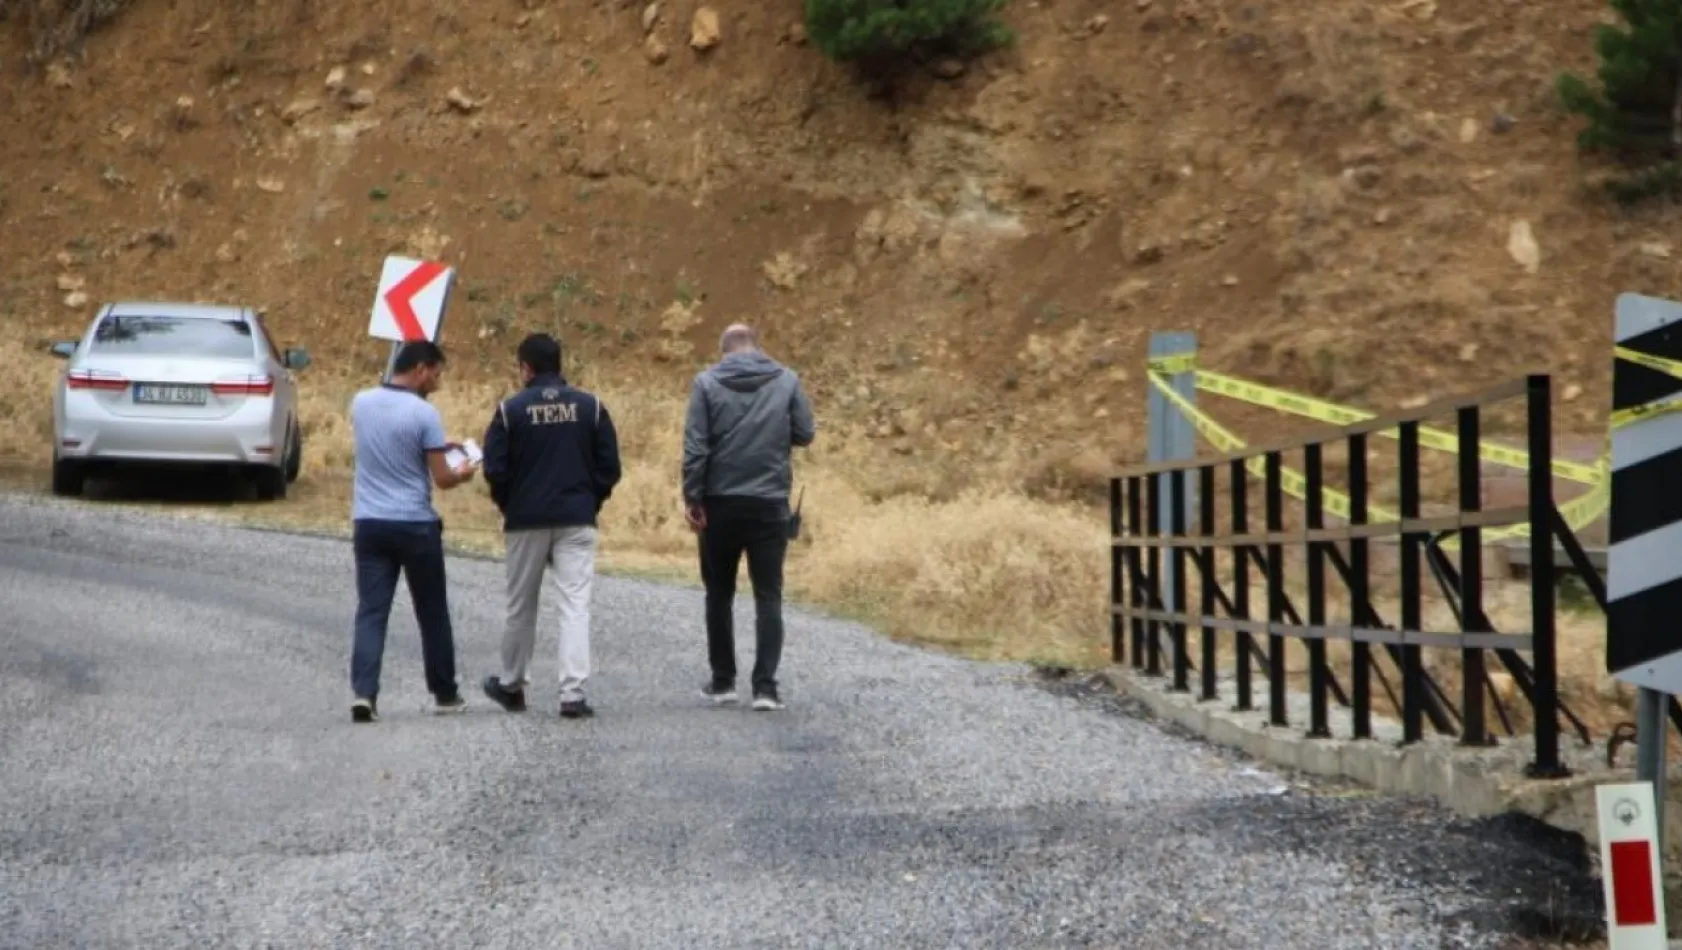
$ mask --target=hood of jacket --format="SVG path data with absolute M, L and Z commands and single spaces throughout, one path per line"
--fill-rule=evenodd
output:
M 733 391 L 747 393 L 755 392 L 782 376 L 786 371 L 778 362 L 761 352 L 751 351 L 728 354 L 708 371 L 709 376 L 719 384 Z

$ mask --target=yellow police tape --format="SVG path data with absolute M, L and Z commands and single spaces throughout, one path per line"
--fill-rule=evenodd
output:
M 1196 388 L 1241 401 L 1335 425 L 1348 425 L 1374 418 L 1376 413 L 1294 393 L 1208 370 L 1194 368 L 1191 354 L 1179 354 L 1173 358 L 1150 362 L 1149 368 L 1158 373 L 1195 372 Z M 1525 450 L 1480 441 L 1479 454 L 1486 461 L 1519 469 L 1528 469 L 1529 455 Z M 1597 484 L 1600 476 L 1598 466 L 1556 459 L 1551 466 L 1557 477 L 1589 485 Z M 1459 444 L 1457 434 L 1423 425 L 1419 428 L 1420 446 L 1458 455 Z M 1399 430 L 1389 429 L 1377 434 L 1390 439 L 1399 439 Z
M 1377 414 L 1198 368 L 1195 353 L 1187 352 L 1152 358 L 1148 363 L 1147 377 L 1221 453 L 1234 453 L 1245 447 L 1245 443 L 1171 388 L 1162 374 L 1194 373 L 1196 389 L 1339 426 L 1372 419 Z M 1608 450 L 1592 465 L 1556 459 L 1551 465 L 1554 476 L 1591 486 L 1589 491 L 1559 508 L 1571 530 L 1579 530 L 1602 515 L 1610 503 L 1610 454 Z M 1614 412 L 1609 419 L 1610 431 L 1643 419 L 1682 411 L 1682 393 L 1670 398 Z M 1615 346 L 1615 357 L 1682 379 L 1682 362 Z M 1528 469 L 1529 457 L 1524 450 L 1479 441 L 1479 458 L 1513 468 Z M 1458 455 L 1459 443 L 1456 434 L 1423 425 L 1418 429 L 1421 446 Z M 1349 521 L 1350 500 L 1346 494 L 1323 488 L 1324 511 Z M 1300 472 L 1281 466 L 1282 490 L 1300 500 L 1306 496 L 1306 479 Z M 1528 535 L 1529 525 L 1517 525 L 1482 533 L 1485 542 Z M 1396 513 L 1369 505 L 1368 521 L 1383 522 L 1396 520 Z M 1246 462 L 1246 468 L 1258 477 L 1265 477 L 1265 460 L 1258 458 Z M 1384 430 L 1380 435 L 1399 439 L 1397 430 Z M 1445 539 L 1445 548 L 1457 547 L 1457 539 Z
M 1148 370 L 1172 375 L 1196 370 L 1196 353 L 1186 352 L 1166 356 L 1150 358 L 1147 363 Z
M 1148 374 L 1149 381 L 1184 413 L 1195 429 L 1220 452 L 1226 454 L 1236 453 L 1247 446 L 1244 441 L 1198 408 L 1188 399 L 1173 389 L 1160 374 L 1153 372 Z M 1352 510 L 1349 496 L 1330 488 L 1322 488 L 1323 511 L 1345 520 L 1350 520 Z M 1306 476 L 1288 466 L 1281 465 L 1281 486 L 1286 493 L 1298 499 L 1306 498 Z M 1399 515 L 1377 506 L 1368 506 L 1368 520 L 1374 522 L 1396 521 Z M 1246 467 L 1255 477 L 1266 478 L 1265 458 L 1259 456 L 1246 461 Z
M 1371 419 L 1375 414 L 1368 411 L 1340 405 L 1195 367 L 1195 353 L 1182 353 L 1150 359 L 1147 365 L 1151 371 L 1172 374 L 1195 372 L 1197 388 L 1266 407 L 1338 425 Z M 1682 394 L 1666 399 L 1614 412 L 1609 419 L 1611 430 L 1621 428 L 1639 419 L 1682 411 Z M 1615 347 L 1615 356 L 1682 379 L 1682 362 L 1642 353 L 1622 347 Z M 1480 457 L 1488 461 L 1522 469 L 1528 467 L 1528 455 L 1522 450 L 1480 442 Z M 1592 485 L 1598 477 L 1599 465 L 1589 465 L 1556 459 L 1552 468 L 1557 477 Z M 1421 446 L 1458 454 L 1457 436 L 1443 430 L 1420 426 Z M 1397 432 L 1387 430 L 1379 434 L 1389 438 L 1398 438 Z
M 1373 418 L 1372 413 L 1298 395 L 1203 370 L 1196 370 L 1198 388 L 1273 408 L 1340 425 Z M 1588 483 L 1591 491 L 1559 507 L 1562 516 L 1574 532 L 1599 518 L 1609 504 L 1609 459 L 1604 456 L 1594 466 L 1566 462 L 1564 472 L 1557 463 L 1553 469 L 1557 476 Z M 1147 376 L 1151 384 L 1181 411 L 1197 431 L 1221 453 L 1235 453 L 1246 447 L 1246 443 L 1172 388 L 1158 365 L 1188 366 L 1179 360 L 1190 355 L 1180 354 L 1172 364 L 1153 360 Z M 1515 467 L 1528 467 L 1528 454 L 1520 450 L 1480 444 L 1480 457 Z M 1345 521 L 1351 520 L 1351 501 L 1347 494 L 1322 486 L 1322 510 Z M 1306 498 L 1306 477 L 1295 469 L 1281 465 L 1281 490 L 1300 501 Z M 1531 532 L 1528 524 L 1483 530 L 1481 540 L 1486 543 L 1526 536 Z M 1421 426 L 1421 444 L 1451 452 L 1458 451 L 1458 438 L 1438 429 L 1430 444 Z M 1398 520 L 1398 514 L 1380 506 L 1368 505 L 1367 521 L 1380 523 Z M 1258 478 L 1265 478 L 1265 458 L 1247 459 L 1245 468 Z M 1458 548 L 1458 538 L 1446 538 L 1442 546 L 1450 551 Z M 1682 408 L 1681 398 L 1675 408 Z
M 1347 425 L 1372 419 L 1377 413 L 1338 405 L 1207 370 L 1196 370 L 1196 384 L 1198 389 L 1257 405 L 1337 425 Z M 1518 469 L 1528 469 L 1529 457 L 1525 450 L 1480 441 L 1479 456 L 1486 461 Z M 1599 473 L 1596 466 L 1556 459 L 1552 466 L 1555 476 L 1591 486 L 1598 481 Z M 1419 443 L 1423 447 L 1457 454 L 1460 447 L 1456 433 L 1421 425 L 1419 429 Z M 1399 438 L 1399 429 L 1388 429 L 1376 434 L 1393 439 Z
M 1642 418 L 1666 414 L 1682 410 L 1682 396 L 1674 396 L 1666 399 L 1614 412 L 1611 418 L 1611 428 L 1616 429 Z M 1678 379 L 1682 379 L 1682 362 L 1640 352 L 1623 347 L 1614 347 L 1615 357 L 1659 371 Z
M 1613 348 L 1615 357 L 1639 364 L 1682 380 L 1682 362 L 1680 362 L 1618 346 Z M 1195 363 L 1195 354 L 1179 354 L 1180 357 L 1190 357 Z
M 1625 426 L 1639 419 L 1682 411 L 1682 394 L 1655 402 L 1645 404 L 1614 412 L 1610 418 L 1610 428 L 1614 430 Z

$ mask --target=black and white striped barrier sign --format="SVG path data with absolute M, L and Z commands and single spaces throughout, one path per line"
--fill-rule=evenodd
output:
M 1614 360 L 1608 572 L 1607 669 L 1617 680 L 1666 693 L 1682 693 L 1682 412 L 1666 411 L 1670 401 L 1682 401 L 1682 380 L 1674 372 L 1682 366 L 1682 303 L 1625 292 L 1617 298 L 1615 309 L 1616 356 Z

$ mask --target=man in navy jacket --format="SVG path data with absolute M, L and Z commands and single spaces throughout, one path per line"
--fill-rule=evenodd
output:
M 524 711 L 542 582 L 547 568 L 552 568 L 560 600 L 559 668 L 562 717 L 575 718 L 593 715 L 582 690 L 590 671 L 590 603 L 597 538 L 596 518 L 622 475 L 617 438 L 610 416 L 598 397 L 568 384 L 561 373 L 561 345 L 548 334 L 531 334 L 516 351 L 525 388 L 496 407 L 484 438 L 483 473 L 505 522 L 506 552 L 507 616 L 502 648 L 503 674 L 485 679 L 484 694 L 510 712 Z

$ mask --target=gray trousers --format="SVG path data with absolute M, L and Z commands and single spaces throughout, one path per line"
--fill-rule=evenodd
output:
M 590 607 L 597 533 L 592 525 L 510 531 L 506 535 L 507 616 L 502 646 L 503 674 L 500 681 L 508 687 L 522 687 L 529 682 L 529 668 L 535 647 L 537 619 L 545 570 L 551 568 L 559 598 L 559 676 L 562 702 L 582 698 L 583 686 L 590 673 Z

